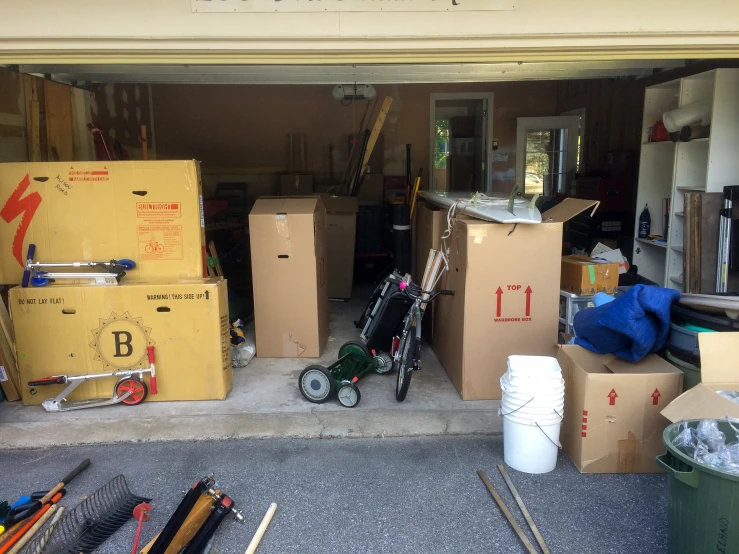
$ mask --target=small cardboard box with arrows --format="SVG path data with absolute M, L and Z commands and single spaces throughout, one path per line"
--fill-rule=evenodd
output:
M 560 439 L 562 446 L 581 473 L 660 473 L 655 457 L 664 452 L 662 434 L 669 422 L 660 412 L 682 392 L 682 372 L 658 356 L 649 355 L 636 365 L 619 359 L 612 355 L 599 355 L 575 345 L 562 345 L 558 351 L 557 357 L 565 382 L 565 404 Z

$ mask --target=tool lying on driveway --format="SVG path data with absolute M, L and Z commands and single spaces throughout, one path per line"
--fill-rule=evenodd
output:
M 150 499 L 137 496 L 130 491 L 123 475 L 118 476 L 86 498 L 72 510 L 68 510 L 60 519 L 43 550 L 44 554 L 69 554 L 88 553 L 96 549 L 132 517 L 134 508 L 139 504 L 150 502 Z M 38 552 L 38 543 L 45 538 L 42 534 L 28 544 L 29 552 Z
M 67 475 L 49 491 L 38 497 L 37 493 L 30 495 L 28 502 L 16 506 L 8 515 L 3 525 L 0 526 L 0 535 L 12 526 L 38 512 L 47 504 L 59 493 L 63 491 L 64 487 L 91 465 L 90 459 L 85 459 L 72 471 Z
M 119 371 L 111 373 L 70 376 L 63 375 L 57 376 L 52 376 L 28 382 L 29 387 L 69 384 L 62 392 L 55 397 L 44 401 L 42 405 L 47 412 L 55 412 L 97 407 L 123 403 L 127 405 L 137 405 L 144 401 L 150 392 L 154 395 L 158 393 L 156 379 L 154 346 L 147 346 L 149 368 L 141 368 Z M 95 399 L 73 402 L 67 402 L 67 397 L 85 381 L 110 377 L 119 377 L 111 399 Z M 150 373 L 150 379 L 148 388 L 143 378 L 143 373 Z
M 147 545 L 142 551 L 148 554 L 177 554 L 183 546 L 182 535 L 186 533 L 184 554 L 202 554 L 220 524 L 228 514 L 232 513 L 239 522 L 244 523 L 244 516 L 235 506 L 231 498 L 215 489 L 216 485 L 214 475 L 212 474 L 197 481 L 186 494 L 152 546 Z M 203 498 L 207 498 L 209 503 L 203 502 Z M 208 510 L 202 510 L 204 505 Z
M 22 279 L 22 287 L 28 287 L 29 283 L 34 286 L 44 286 L 58 279 L 83 279 L 94 280 L 95 284 L 117 285 L 125 275 L 126 271 L 134 269 L 136 265 L 134 261 L 128 259 L 112 260 L 105 262 L 86 261 L 80 262 L 34 262 L 36 244 L 29 244 L 26 264 Z M 69 269 L 77 271 L 57 271 L 60 269 Z M 85 269 L 89 271 L 81 271 Z
M 344 407 L 355 407 L 361 399 L 361 395 L 356 383 L 359 379 L 371 371 L 379 373 L 387 373 L 393 369 L 393 362 L 389 354 L 372 352 L 361 342 L 350 341 L 339 347 L 339 359 L 328 367 L 317 365 L 310 365 L 301 372 L 298 382 L 300 392 L 309 401 L 315 403 L 324 403 L 336 393 L 339 401 Z
M 150 515 L 149 515 L 152 508 L 150 504 L 142 503 L 136 506 L 133 511 L 133 516 L 138 522 L 132 550 L 132 554 L 137 554 L 138 550 L 138 545 L 141 533 L 143 522 L 149 519 Z

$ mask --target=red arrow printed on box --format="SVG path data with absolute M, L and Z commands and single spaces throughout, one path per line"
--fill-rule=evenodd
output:
M 658 388 L 655 388 L 655 389 L 651 396 L 653 400 L 653 405 L 658 405 L 659 400 L 658 400 L 661 395 L 660 390 L 659 392 Z
M 503 292 L 501 287 L 499 286 L 495 294 L 497 295 L 497 302 L 496 317 L 501 317 L 502 300 L 502 296 Z
M 616 399 L 618 396 L 615 390 L 616 389 L 612 389 L 608 395 L 609 399 L 609 405 L 613 406 L 616 402 Z
M 525 291 L 526 297 L 526 306 L 525 313 L 526 317 L 529 317 L 531 313 L 531 298 L 532 290 L 530 286 L 527 286 L 527 287 Z

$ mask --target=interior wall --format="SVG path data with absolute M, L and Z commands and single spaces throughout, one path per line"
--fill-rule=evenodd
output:
M 316 174 L 316 183 L 331 183 L 330 166 L 333 170 L 333 181 L 339 181 L 348 155 L 347 136 L 359 126 L 367 102 L 358 102 L 346 106 L 332 98 L 330 86 L 202 85 L 157 85 L 152 87 L 158 159 L 194 158 L 200 160 L 205 171 L 228 173 L 234 168 L 252 170 L 256 173 L 279 173 L 287 171 L 288 148 L 287 133 L 304 133 L 306 138 L 307 171 Z M 517 117 L 557 115 L 557 81 L 511 82 L 448 85 L 376 85 L 378 105 L 385 96 L 392 96 L 393 104 L 383 127 L 384 149 L 384 175 L 405 175 L 405 144 L 412 144 L 413 173 L 422 166 L 426 177 L 430 169 L 430 93 L 494 92 L 493 133 L 500 145 L 493 162 L 493 184 L 496 191 L 509 192 L 514 185 Z M 329 164 L 329 146 L 333 146 L 334 160 Z M 428 187 L 428 177 L 422 182 L 423 189 Z
M 149 89 L 148 85 L 128 84 L 105 84 L 93 88 L 90 103 L 90 118 L 103 132 L 110 143 L 117 141 L 128 151 L 131 159 L 142 159 L 142 125 L 146 125 L 147 143 L 149 157 L 154 157 L 155 143 L 153 136 L 154 130 L 151 119 L 151 111 Z
M 23 76 L 17 73 L 0 67 L 0 162 L 11 162 L 28 161 L 28 156 L 25 101 L 24 95 Z
M 582 148 L 581 173 L 608 171 L 606 152 L 615 151 L 632 151 L 637 160 L 641 139 L 641 119 L 644 102 L 644 81 L 608 79 L 559 82 L 557 93 L 557 114 L 585 107 L 585 143 Z

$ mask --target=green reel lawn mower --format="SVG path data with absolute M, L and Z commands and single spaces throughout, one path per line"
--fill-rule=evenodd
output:
M 298 383 L 301 394 L 309 401 L 315 403 L 323 403 L 336 394 L 339 401 L 344 407 L 354 408 L 362 398 L 356 383 L 363 376 L 372 371 L 379 373 L 389 373 L 393 368 L 393 359 L 388 353 L 373 353 L 361 342 L 350 341 L 340 347 L 338 360 L 328 367 L 317 365 L 310 365 L 301 372 Z

